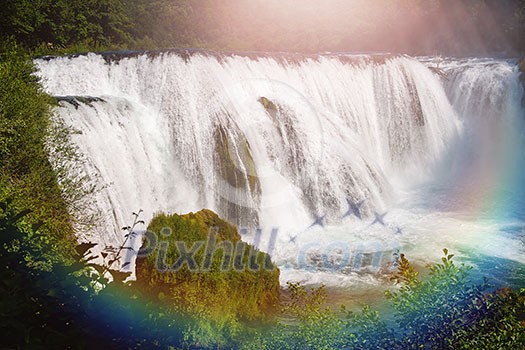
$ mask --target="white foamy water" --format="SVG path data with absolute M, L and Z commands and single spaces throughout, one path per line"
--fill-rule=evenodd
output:
M 105 187 L 95 198 L 105 217 L 90 236 L 103 245 L 118 245 L 122 239 L 121 227 L 130 223 L 131 213 L 143 208 L 146 222 L 158 211 L 182 213 L 208 208 L 250 231 L 245 239 L 253 241 L 256 226 L 262 228 L 261 249 L 269 251 L 281 269 L 281 279 L 350 286 L 376 279 L 368 273 L 374 265 L 384 267 L 397 248 L 424 262 L 439 255 L 442 248 L 472 251 L 525 263 L 522 237 L 500 235 L 502 220 L 481 218 L 471 202 L 495 200 L 489 190 L 506 180 L 506 169 L 522 160 L 510 150 L 521 139 L 523 127 L 522 92 L 515 65 L 503 60 L 449 60 L 440 65 L 448 78 L 438 76 L 426 67 L 435 66 L 430 58 L 420 61 L 407 57 L 388 58 L 380 62 L 365 56 L 305 58 L 296 63 L 270 57 L 249 58 L 238 56 L 225 57 L 196 54 L 189 57 L 173 53 L 165 53 L 154 56 L 140 55 L 107 62 L 100 54 L 36 61 L 47 91 L 56 96 L 94 96 L 103 100 L 75 105 L 62 101 L 57 113 L 70 125 L 82 132 L 73 138 L 86 157 L 85 172 L 98 174 Z M 347 199 L 356 202 L 363 200 L 362 220 L 352 215 L 342 218 L 348 208 Z M 458 189 L 458 185 L 480 189 L 479 198 L 465 198 Z M 324 216 L 325 227 L 311 226 L 316 217 Z M 385 226 L 374 222 L 374 212 L 384 215 Z M 270 244 L 272 228 L 278 228 L 274 249 Z M 523 225 L 519 218 L 512 217 L 512 224 Z

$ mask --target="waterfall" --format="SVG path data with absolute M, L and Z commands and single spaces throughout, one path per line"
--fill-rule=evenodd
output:
M 341 216 L 347 209 L 347 201 L 363 202 L 363 217 L 373 219 L 374 213 L 402 208 L 415 215 L 425 208 L 443 211 L 425 189 L 457 185 L 468 169 L 487 174 L 496 156 L 507 149 L 499 140 L 505 126 L 513 125 L 512 130 L 522 130 L 518 116 L 522 111 L 516 103 L 522 96 L 515 65 L 505 60 L 447 60 L 442 67 L 444 77 L 427 68 L 435 66 L 432 59 L 425 58 L 330 55 L 293 59 L 277 55 L 224 55 L 204 53 L 157 52 L 122 56 L 92 54 L 36 60 L 46 91 L 62 98 L 57 113 L 69 125 L 79 131 L 72 139 L 86 157 L 85 172 L 97 175 L 104 188 L 95 195 L 104 215 L 95 234 L 100 243 L 113 244 L 121 241 L 120 227 L 128 223 L 131 213 L 141 208 L 146 222 L 158 211 L 182 213 L 208 208 L 241 227 L 267 229 L 278 228 L 283 232 L 304 232 L 317 217 L 324 216 L 332 238 L 346 240 L 349 225 L 360 224 Z M 275 258 L 285 265 L 295 250 L 289 247 L 280 249 Z M 415 233 L 403 243 L 413 244 L 427 235 Z M 413 204 L 406 206 L 406 195 L 415 191 L 420 195 L 410 197 Z M 352 239 L 367 241 L 353 229 Z M 305 235 L 319 235 L 316 227 Z M 408 217 L 400 212 L 395 217 L 399 219 Z M 494 174 L 491 184 L 499 179 Z

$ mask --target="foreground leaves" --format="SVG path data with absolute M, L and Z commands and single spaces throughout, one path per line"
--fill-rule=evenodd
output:
M 324 301 L 324 287 L 309 292 L 302 286 L 294 284 L 287 285 L 291 300 L 284 309 L 293 315 L 297 322 L 290 324 L 280 324 L 259 335 L 260 339 L 256 343 L 267 349 L 436 349 L 523 349 L 525 345 L 525 289 L 515 291 L 510 289 L 492 290 L 487 281 L 481 284 L 472 283 L 469 279 L 470 267 L 454 264 L 453 257 L 445 248 L 441 263 L 427 266 L 428 276 L 420 277 L 406 257 L 401 253 L 398 263 L 398 269 L 391 278 L 400 286 L 386 293 L 394 312 L 395 324 L 390 324 L 385 321 L 385 315 L 381 315 L 368 306 L 364 306 L 360 314 L 347 313 L 346 318 L 328 308 L 322 306 Z M 252 344 L 246 348 L 254 348 Z

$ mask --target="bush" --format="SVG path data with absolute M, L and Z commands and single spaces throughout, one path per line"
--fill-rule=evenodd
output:
M 47 132 L 51 124 L 51 107 L 54 100 L 43 92 L 39 80 L 35 75 L 35 68 L 31 59 L 18 45 L 11 40 L 0 42 L 0 201 L 11 200 L 11 205 L 19 211 L 27 209 L 31 210 L 26 219 L 33 224 L 42 223 L 41 231 L 46 233 L 45 238 L 52 248 L 49 254 L 58 258 L 67 257 L 73 250 L 75 239 L 67 206 L 62 197 L 62 191 L 58 184 L 56 175 L 48 159 Z
M 72 264 L 54 263 L 46 256 L 50 247 L 43 243 L 35 245 L 31 242 L 40 240 L 46 235 L 38 231 L 38 227 L 27 223 L 28 211 L 17 212 L 8 202 L 0 202 L 0 308 L 2 315 L 0 319 L 0 348 L 61 349 L 89 349 L 97 347 L 108 349 L 138 348 L 159 349 L 182 345 L 182 332 L 193 320 L 181 314 L 167 312 L 158 304 L 146 298 L 128 283 L 121 282 L 129 275 L 112 269 L 108 266 L 102 266 L 92 263 L 91 249 L 96 245 L 85 243 L 76 246 L 71 255 Z M 109 281 L 107 273 L 112 274 L 113 282 Z
M 453 256 L 445 248 L 442 263 L 428 266 L 429 277 L 418 281 L 417 276 L 407 271 L 412 269 L 404 256 L 400 257 L 402 261 L 398 275 L 405 276 L 402 286 L 398 292 L 387 292 L 387 296 L 390 300 L 396 312 L 396 319 L 403 334 L 401 339 L 407 348 L 415 348 L 428 347 L 438 349 L 449 349 L 498 348 L 518 349 L 525 344 L 525 327 L 517 320 L 525 314 L 524 293 L 507 290 L 503 295 L 501 291 L 487 292 L 491 286 L 487 283 L 473 284 L 469 279 L 469 267 L 456 265 L 453 261 Z
M 394 310 L 396 324 L 389 327 L 379 313 L 365 305 L 360 315 L 346 314 L 346 320 L 330 309 L 322 307 L 324 289 L 313 289 L 309 294 L 302 285 L 288 284 L 291 300 L 286 309 L 292 312 L 297 324 L 279 324 L 260 334 L 256 344 L 262 344 L 264 349 L 338 349 L 342 348 L 357 349 L 523 349 L 525 345 L 525 289 L 518 291 L 503 289 L 490 292 L 488 283 L 474 284 L 469 280 L 469 267 L 455 264 L 452 256 L 445 248 L 441 263 L 428 266 L 428 276 L 421 278 L 403 254 L 398 261 L 399 269 L 391 278 L 401 285 L 398 289 L 386 293 Z

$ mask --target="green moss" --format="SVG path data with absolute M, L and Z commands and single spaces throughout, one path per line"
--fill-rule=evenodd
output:
M 266 319 L 273 314 L 279 299 L 279 270 L 272 264 L 268 255 L 259 251 L 254 247 L 242 242 L 236 227 L 221 219 L 210 210 L 203 210 L 199 212 L 182 215 L 158 214 L 151 222 L 148 229 L 159 237 L 159 249 L 149 256 L 138 260 L 136 265 L 137 283 L 144 291 L 174 309 L 192 314 L 197 314 L 216 322 L 222 322 L 228 319 L 252 321 Z M 204 243 L 194 256 L 198 267 L 197 271 L 189 269 L 187 264 L 175 271 L 170 271 L 181 254 L 174 242 L 183 242 L 189 250 L 197 242 Z M 235 255 L 229 260 L 224 252 L 228 249 L 216 249 L 207 268 L 205 261 L 209 259 L 205 244 L 215 238 L 217 246 L 227 247 L 230 243 L 240 253 Z M 161 253 L 162 246 L 166 247 L 164 259 Z

